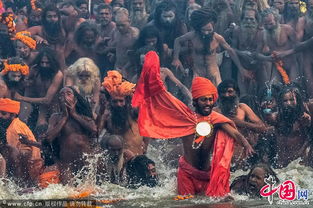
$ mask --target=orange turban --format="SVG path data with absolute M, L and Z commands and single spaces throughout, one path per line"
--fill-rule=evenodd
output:
M 126 81 L 123 80 L 122 76 L 118 71 L 114 70 L 107 72 L 107 76 L 105 77 L 103 82 L 102 85 L 109 93 L 111 96 L 115 96 L 122 97 L 132 95 L 134 91 L 136 84 Z
M 218 95 L 217 89 L 210 80 L 207 79 L 202 77 L 195 77 L 192 82 L 191 91 L 193 99 L 196 99 L 203 96 L 213 95 L 214 102 L 216 102 Z
M 2 111 L 12 113 L 18 114 L 20 110 L 20 102 L 15 101 L 10 99 L 4 98 L 0 98 L 0 111 Z

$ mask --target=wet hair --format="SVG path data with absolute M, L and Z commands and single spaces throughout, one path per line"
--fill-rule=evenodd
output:
M 279 14 L 276 9 L 272 8 L 266 8 L 265 11 L 264 9 L 260 15 L 261 15 L 261 20 L 264 21 L 264 20 L 268 15 L 272 14 L 274 17 L 276 22 L 278 22 L 280 17 Z
M 151 187 L 153 187 L 157 184 L 150 184 L 147 179 L 148 179 L 148 168 L 147 168 L 149 164 L 155 165 L 155 162 L 147 157 L 146 155 L 139 155 L 129 161 L 126 165 L 126 171 L 128 178 L 128 184 L 129 188 L 137 188 L 145 185 Z
M 280 181 L 277 175 L 272 168 L 267 164 L 263 163 L 259 163 L 255 165 L 251 168 L 251 169 L 247 176 L 248 176 L 248 178 L 250 177 L 252 173 L 255 168 L 262 168 L 265 172 L 265 176 L 266 178 L 270 176 L 274 177 L 274 178 L 276 182 L 277 185 Z
M 60 69 L 60 64 L 57 58 L 56 52 L 52 49 L 48 47 L 45 47 L 40 49 L 38 54 L 35 58 L 31 65 L 38 65 L 35 67 L 40 68 L 40 64 L 42 60 L 42 59 L 45 55 L 48 59 L 50 64 L 50 69 L 51 69 L 53 73 L 51 74 L 55 75 Z
M 98 5 L 96 12 L 97 10 L 97 14 L 99 14 L 100 11 L 104 9 L 108 9 L 112 14 L 113 10 L 112 7 L 109 5 L 107 5 L 103 3 L 101 3 L 100 5 L 99 3 L 99 7 Z
M 297 106 L 297 116 L 301 116 L 305 110 L 303 99 L 300 91 L 298 88 L 292 85 L 288 85 L 283 88 L 278 95 L 277 101 L 279 114 L 278 113 L 279 119 L 281 122 L 283 119 L 283 114 L 282 110 L 283 108 L 283 98 L 285 94 L 290 93 L 290 92 L 295 94 L 296 98 Z
M 46 16 L 49 11 L 57 12 L 56 13 L 58 17 L 58 21 L 61 28 L 61 15 L 59 10 L 54 4 L 50 4 L 46 6 L 43 10 L 41 16 L 42 14 L 41 19 L 43 27 L 47 24 L 49 24 L 46 20 Z
M 64 88 L 70 88 L 72 90 L 75 97 L 77 101 L 75 108 L 77 113 L 80 115 L 87 116 L 85 117 L 93 118 L 92 111 L 90 106 L 86 99 L 79 94 L 72 86 L 67 86 Z
M 175 4 L 172 0 L 163 0 L 156 8 L 154 15 L 154 20 L 157 26 L 160 26 L 162 23 L 160 21 L 161 16 L 162 12 L 166 11 L 166 12 L 170 11 L 174 11 L 174 12 L 177 16 L 177 8 Z M 178 18 L 176 15 L 175 19 L 177 20 Z
M 209 8 L 202 8 L 198 10 L 193 11 L 190 17 L 190 25 L 196 30 L 194 31 L 200 32 L 202 27 L 211 22 L 212 22 L 215 24 L 217 21 L 217 15 L 215 11 Z
M 233 88 L 236 92 L 237 96 L 240 97 L 240 90 L 238 86 L 237 82 L 233 81 L 235 80 L 227 79 L 229 80 L 225 80 L 220 83 L 217 88 L 219 96 L 220 95 L 224 93 L 225 93 L 228 88 Z
M 147 26 L 145 26 L 140 32 L 139 36 L 135 44 L 135 49 L 137 50 L 145 46 L 145 40 L 149 38 L 157 38 L 156 48 L 161 60 L 163 53 L 164 55 L 163 48 L 163 41 L 159 31 L 155 26 L 151 25 Z
M 90 30 L 94 32 L 96 39 L 98 35 L 98 31 L 97 28 L 95 24 L 88 22 L 90 21 L 86 21 L 82 23 L 81 23 L 77 29 L 74 35 L 74 38 L 77 45 L 80 45 L 82 42 L 84 34 L 86 31 L 90 31 Z

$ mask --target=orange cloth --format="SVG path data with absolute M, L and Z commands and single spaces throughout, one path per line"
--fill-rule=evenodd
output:
M 49 184 L 56 184 L 60 183 L 60 171 L 58 170 L 53 170 L 51 171 L 42 173 L 39 177 L 39 187 L 44 188 L 48 187 Z
M 214 125 L 218 123 L 228 123 L 234 126 L 234 123 L 224 116 L 214 111 L 208 116 L 202 117 L 198 117 L 195 113 L 179 100 L 166 91 L 165 87 L 160 77 L 160 65 L 158 56 L 155 52 L 149 51 L 145 57 L 145 63 L 132 100 L 133 107 L 139 107 L 138 125 L 141 136 L 164 139 L 181 137 L 195 134 L 195 127 L 198 122 L 205 120 L 207 120 Z M 210 179 L 211 179 L 206 191 L 206 195 L 217 197 L 226 195 L 230 191 L 229 187 L 230 165 L 233 152 L 233 139 L 229 137 L 226 133 L 217 129 L 215 137 L 214 148 L 211 166 Z M 201 86 L 206 87 L 203 83 L 201 79 Z M 194 87 L 197 92 L 199 85 Z
M 0 98 L 0 111 L 4 111 L 6 112 L 18 114 L 20 110 L 20 102 L 15 101 L 7 98 Z
M 14 118 L 12 122 L 8 128 L 6 132 L 6 137 L 8 144 L 16 148 L 22 153 L 25 152 L 31 152 L 31 157 L 26 165 L 28 165 L 28 171 L 30 176 L 33 180 L 37 180 L 37 179 L 39 175 L 42 171 L 43 165 L 43 161 L 41 157 L 40 149 L 36 147 L 23 144 L 19 141 L 19 135 L 17 134 L 22 134 L 28 136 L 28 140 L 35 141 L 37 141 L 36 140 L 33 134 L 27 125 L 23 122 L 18 119 L 20 118 Z
M 104 88 L 108 91 L 111 96 L 121 97 L 131 95 L 133 94 L 136 84 L 126 81 L 123 81 L 122 75 L 117 71 L 115 70 L 111 71 L 108 71 L 106 76 L 102 84 Z
M 218 97 L 218 94 L 217 89 L 210 80 L 207 79 L 203 77 L 195 77 L 192 82 L 191 91 L 193 99 L 196 99 L 203 96 L 213 95 L 214 102 L 216 102 Z

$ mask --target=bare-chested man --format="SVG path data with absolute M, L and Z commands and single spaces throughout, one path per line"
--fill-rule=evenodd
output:
M 135 84 L 126 81 L 122 81 L 122 76 L 119 72 L 115 71 L 108 71 L 108 76 L 104 78 L 103 86 L 108 93 L 109 109 L 109 115 L 100 115 L 103 120 L 99 127 L 102 135 L 104 133 L 103 128 L 111 134 L 115 134 L 123 136 L 123 148 L 129 150 L 135 154 L 133 155 L 140 155 L 144 154 L 147 150 L 148 142 L 149 142 L 148 138 L 140 137 L 137 121 L 137 113 L 136 109 L 132 108 L 130 103 Z
M 310 139 L 311 117 L 310 113 L 304 104 L 300 92 L 298 88 L 292 87 L 285 87 L 280 93 L 277 100 L 278 102 L 278 114 L 277 118 L 276 131 L 278 155 L 277 162 L 279 167 L 284 167 L 294 160 L 300 157 L 305 161 L 305 153 Z
M 139 118 L 140 132 L 144 135 L 154 138 L 169 138 L 182 137 L 182 141 L 184 150 L 184 155 L 180 158 L 177 181 L 178 181 L 178 193 L 182 195 L 205 193 L 208 196 L 214 196 L 221 197 L 226 195 L 229 191 L 229 175 L 230 161 L 232 157 L 233 139 L 234 139 L 245 147 L 245 155 L 253 154 L 253 150 L 246 139 L 235 129 L 233 122 L 217 112 L 212 111 L 213 106 L 217 98 L 217 89 L 208 79 L 201 77 L 194 78 L 192 86 L 193 103 L 195 107 L 195 113 L 167 92 L 160 78 L 160 66 L 158 57 L 156 53 L 152 51 L 146 55 L 142 75 L 136 89 L 132 102 L 133 106 L 139 106 Z M 213 149 L 212 167 L 210 165 L 210 154 Z M 195 133 L 195 127 L 198 131 L 202 137 Z M 223 165 L 220 167 L 220 161 L 223 157 Z M 207 131 L 201 133 L 199 129 Z M 199 127 L 203 124 L 203 128 Z
M 34 133 L 41 134 L 41 128 L 46 129 L 47 127 L 47 119 L 52 112 L 56 112 L 57 107 L 57 103 L 55 99 L 54 99 L 56 94 L 60 88 L 63 80 L 63 74 L 60 69 L 60 66 L 55 53 L 56 52 L 49 48 L 44 48 L 40 50 L 33 63 L 33 66 L 30 72 L 28 79 L 31 84 L 26 88 L 24 96 L 22 96 L 17 93 L 15 95 L 15 99 L 25 102 L 38 105 L 39 109 L 38 108 L 39 113 L 36 125 L 39 131 Z M 24 115 L 20 115 L 21 119 L 26 122 L 29 117 L 30 109 L 29 107 L 22 112 Z
M 147 14 L 146 9 L 146 0 L 131 0 L 130 3 L 131 8 L 130 9 L 130 15 L 131 25 L 136 28 L 141 29 L 147 24 L 149 15 Z
M 262 22 L 265 28 L 260 34 L 257 40 L 258 44 L 257 52 L 269 55 L 275 51 L 283 50 L 287 50 L 292 48 L 296 42 L 296 35 L 294 29 L 289 25 L 279 23 L 279 17 L 277 12 L 272 7 L 263 11 L 262 16 Z M 296 58 L 295 56 L 289 56 L 289 57 L 282 59 L 284 68 L 289 76 L 291 81 L 295 80 L 299 77 L 300 73 Z M 264 63 L 267 64 L 262 71 L 259 75 L 261 84 L 276 77 L 278 81 L 282 79 L 278 74 L 273 64 Z M 262 60 L 268 60 L 268 58 L 261 54 L 257 54 L 257 59 Z
M 49 120 L 49 126 L 44 138 L 51 143 L 57 151 L 56 152 L 57 162 L 61 174 L 60 178 L 63 184 L 68 183 L 75 173 L 81 170 L 84 165 L 86 165 L 83 155 L 85 153 L 92 153 L 92 146 L 93 142 L 91 139 L 96 135 L 97 129 L 94 121 L 92 118 L 91 108 L 85 99 L 76 92 L 74 88 L 70 87 L 65 87 L 59 92 L 60 111 L 59 113 L 53 114 Z
M 243 11 L 243 15 L 241 16 L 241 20 L 240 27 L 235 28 L 233 33 L 232 42 L 232 47 L 236 50 L 243 67 L 249 69 L 255 76 L 254 80 L 244 80 L 240 73 L 237 74 L 238 85 L 241 90 L 241 95 L 250 94 L 256 94 L 257 88 L 255 81 L 259 81 L 257 75 L 261 69 L 260 64 L 251 56 L 253 52 L 256 52 L 257 48 L 257 43 L 255 40 L 258 36 L 261 30 L 258 26 L 259 22 L 258 21 L 257 14 L 256 10 L 251 9 L 247 9 Z
M 242 133 L 248 139 L 250 144 L 254 146 L 256 145 L 258 138 L 260 133 L 263 133 L 268 130 L 264 124 L 261 120 L 253 111 L 248 105 L 239 102 L 240 90 L 237 85 L 235 81 L 231 80 L 225 80 L 218 85 L 218 91 L 219 99 L 218 106 L 214 110 L 233 120 L 241 134 Z M 235 147 L 235 150 L 233 160 L 237 167 L 235 168 L 244 168 L 240 164 L 242 165 L 243 159 L 244 158 L 240 158 L 240 154 L 244 150 L 238 143 Z
M 214 11 L 209 9 L 201 9 L 193 12 L 191 16 L 191 25 L 195 30 L 188 33 L 180 37 L 175 40 L 174 54 L 173 63 L 171 64 L 177 68 L 181 66 L 181 62 L 179 60 L 179 55 L 181 51 L 181 44 L 188 42 L 188 45 L 192 45 L 190 49 L 191 49 L 191 53 L 193 65 L 193 71 L 194 77 L 199 76 L 206 77 L 210 79 L 216 86 L 221 82 L 221 78 L 219 68 L 217 64 L 216 51 L 219 46 L 223 47 L 230 55 L 234 61 L 240 72 L 243 76 L 247 76 L 247 70 L 242 67 L 236 53 L 227 43 L 222 36 L 214 32 L 214 24 L 216 23 L 217 19 L 216 15 Z
M 86 22 L 81 23 L 76 30 L 74 36 L 73 40 L 69 40 L 70 42 L 71 43 L 67 44 L 65 55 L 67 65 L 71 65 L 72 64 L 80 58 L 85 57 L 92 59 L 94 61 L 96 61 L 96 46 L 98 39 L 98 31 L 96 25 L 92 23 L 86 21 Z
M 46 44 L 57 52 L 58 57 L 56 58 L 59 60 L 61 67 L 62 71 L 65 67 L 65 58 L 64 54 L 65 48 L 65 41 L 66 35 L 65 31 L 62 26 L 61 21 L 61 16 L 59 11 L 58 8 L 53 5 L 49 5 L 44 8 L 44 9 L 42 13 L 42 25 L 40 26 L 36 26 L 29 28 L 28 29 L 28 30 L 35 39 L 36 40 L 38 44 Z
M 133 69 L 131 68 L 128 52 L 133 46 L 133 45 L 138 37 L 139 33 L 138 29 L 134 27 L 131 27 L 130 22 L 129 15 L 127 9 L 123 8 L 121 8 L 116 12 L 115 19 L 116 25 L 116 29 L 112 35 L 112 37 L 110 41 L 109 46 L 115 48 L 115 54 L 116 60 L 115 65 L 115 69 L 120 70 L 125 78 L 130 79 L 131 79 L 134 74 Z
M 3 68 L 0 74 L 0 98 L 8 98 L 13 99 L 16 92 L 21 93 L 19 94 L 24 94 L 25 85 L 24 84 L 24 79 L 29 73 L 29 67 L 25 64 L 21 58 L 17 57 L 12 57 L 14 58 L 9 58 L 7 61 L 3 62 Z
M 112 20 L 112 9 L 109 5 L 101 4 L 97 7 L 97 13 L 96 20 L 97 24 L 98 22 L 99 28 L 100 37 L 105 40 L 106 39 L 110 38 L 116 26 L 116 25 Z
M 300 1 L 298 0 L 289 0 L 285 2 L 285 7 L 283 15 L 283 23 L 286 24 L 290 25 L 296 32 L 298 42 L 299 41 L 303 40 L 302 39 L 305 21 L 305 17 L 301 15 L 300 8 Z

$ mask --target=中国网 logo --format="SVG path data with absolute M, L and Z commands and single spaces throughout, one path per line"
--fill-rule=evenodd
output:
M 274 178 L 272 176 L 268 176 L 270 177 L 264 179 L 266 185 L 262 187 L 260 191 L 260 195 L 263 197 L 267 197 L 270 204 L 272 205 L 274 200 L 274 194 L 277 193 L 280 200 L 276 203 L 278 204 L 293 205 L 301 205 L 305 204 L 308 205 L 309 203 L 308 199 L 309 191 L 306 189 L 301 189 L 297 188 L 296 184 L 291 180 L 287 180 L 285 181 L 281 184 L 277 186 L 275 186 L 276 182 Z

